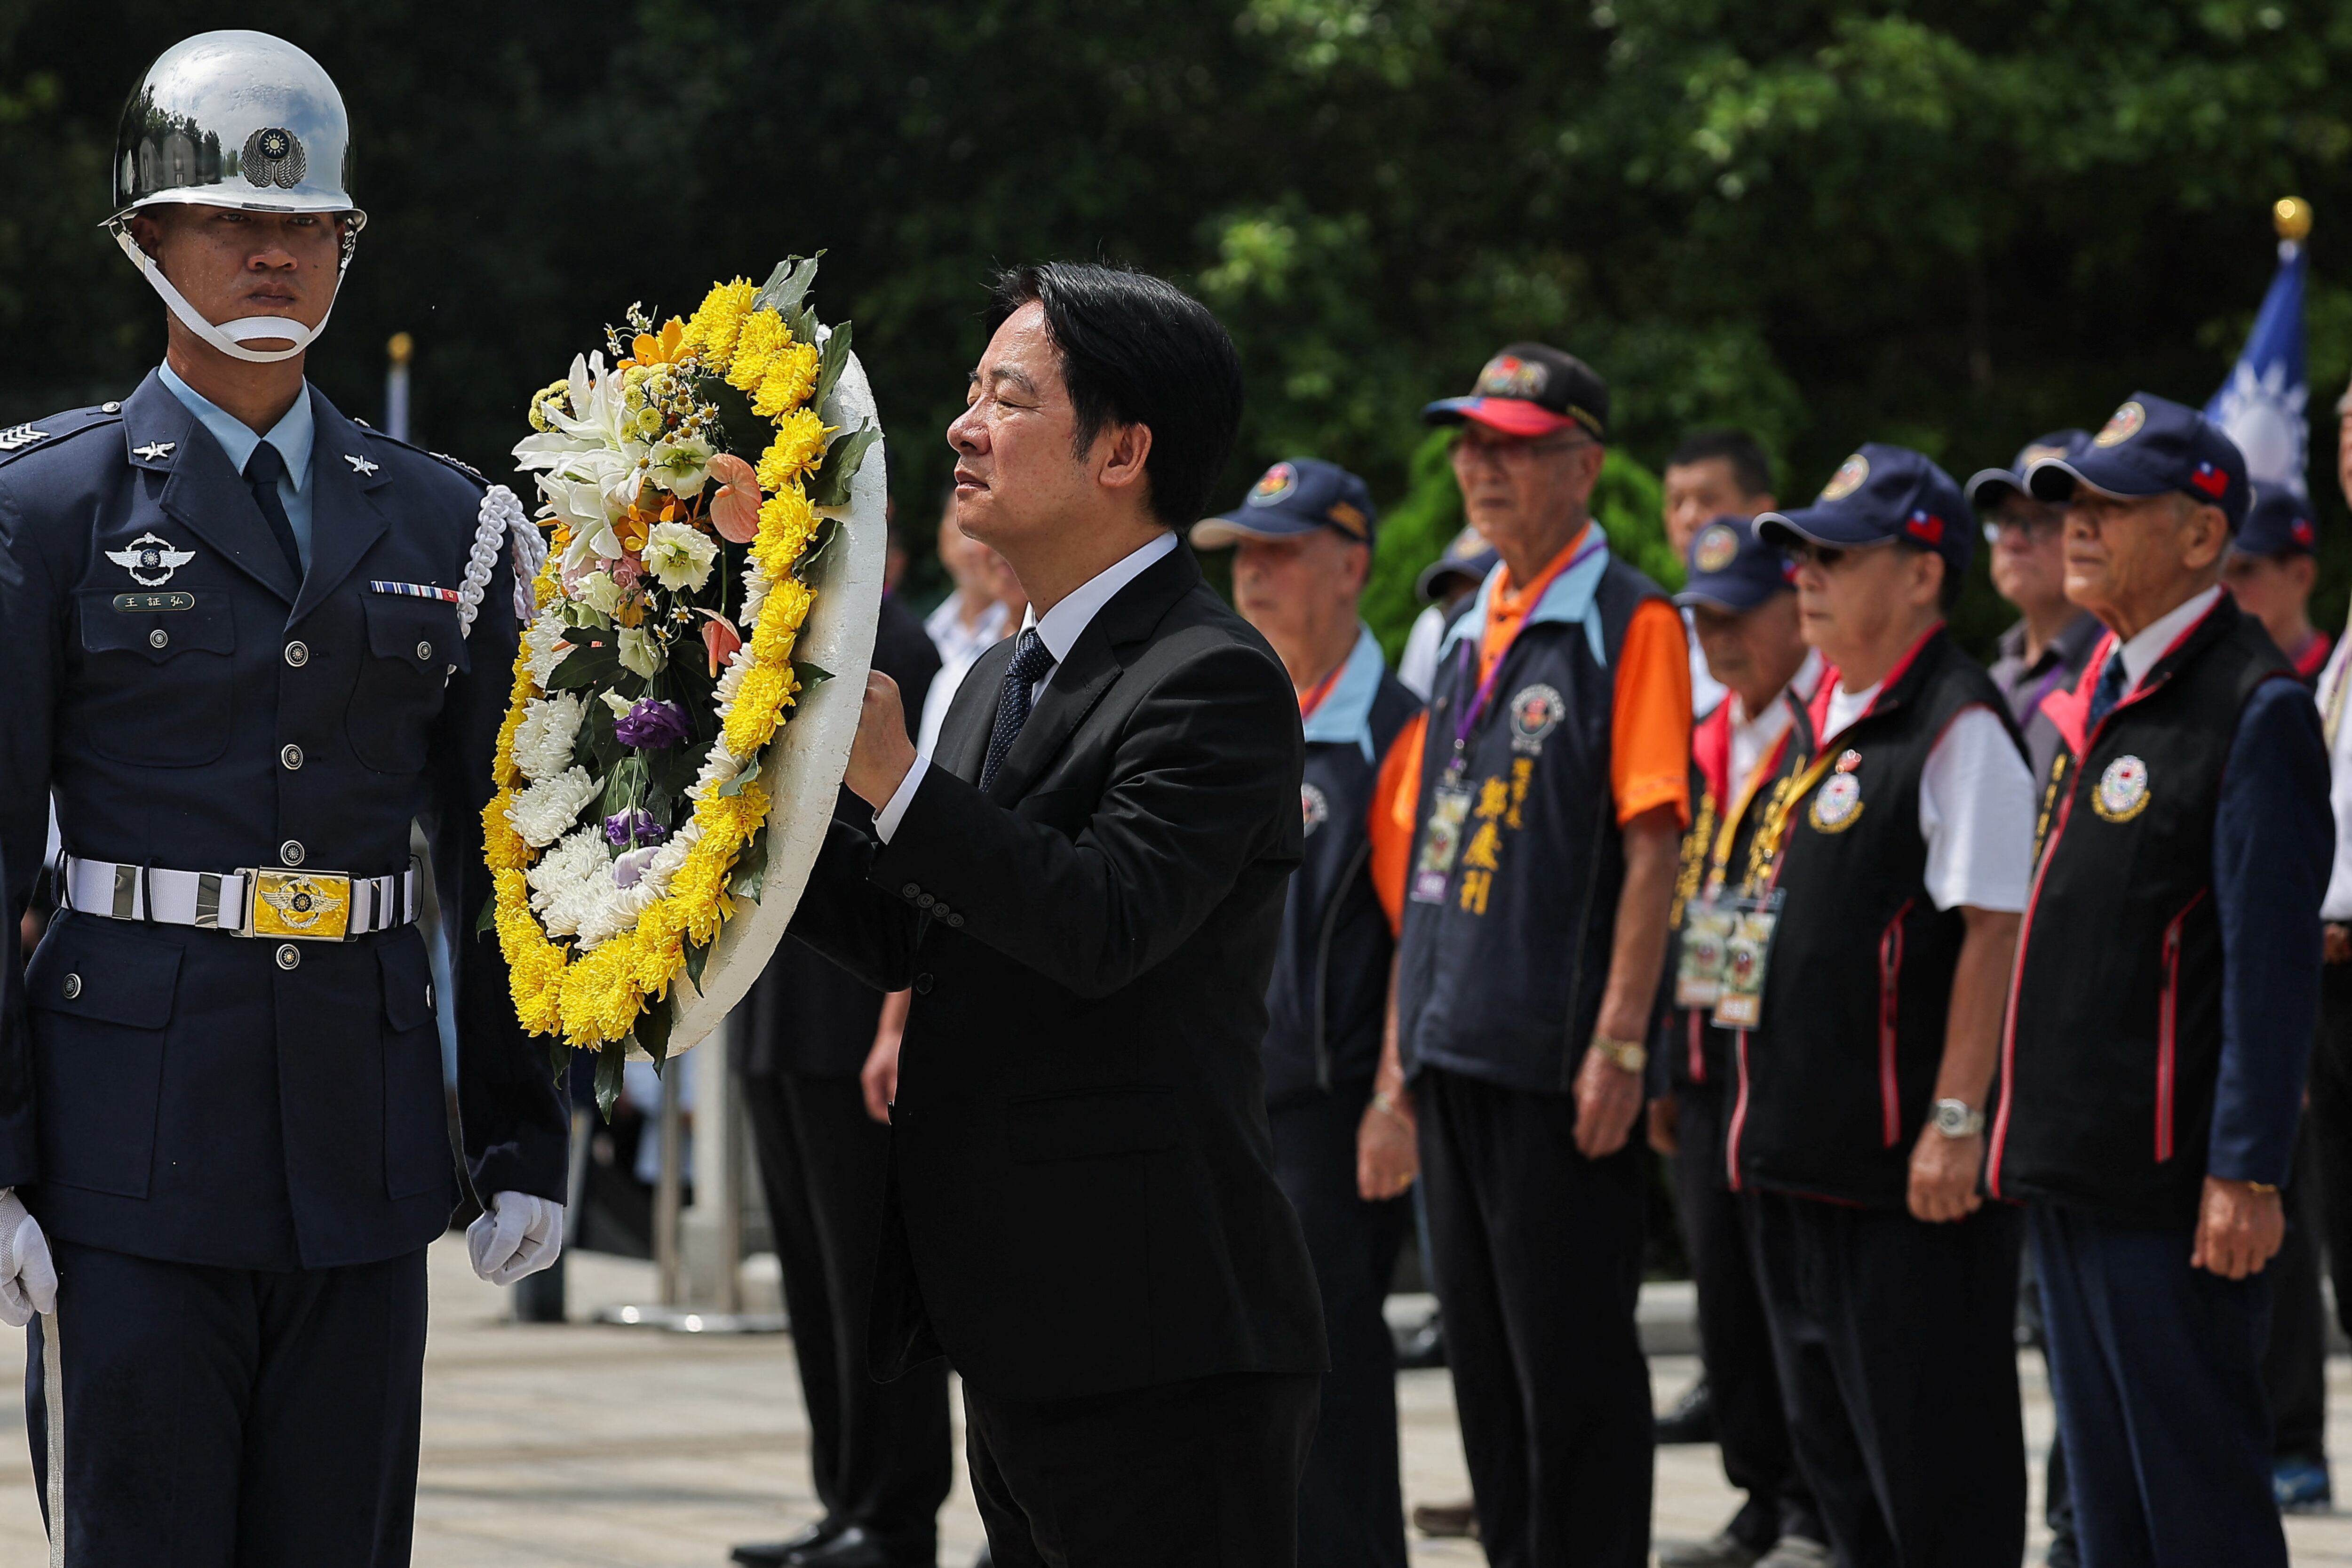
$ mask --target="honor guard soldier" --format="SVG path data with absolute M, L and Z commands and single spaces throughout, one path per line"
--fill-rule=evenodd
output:
M 326 319 L 363 218 L 346 191 L 348 122 L 335 85 L 307 54 L 265 34 L 217 31 L 163 53 L 129 103 L 114 163 L 114 233 L 171 308 L 167 362 L 130 396 L 0 435 L 0 607 L 17 695 L 0 720 L 0 825 L 11 920 L 24 908 L 53 795 L 63 837 L 60 910 L 25 974 L 28 1020 L 1 1041 L 0 1232 L 3 1316 L 41 1310 L 30 1340 L 29 1415 L 53 1561 L 77 1568 L 148 1568 L 163 1562 L 396 1564 L 409 1561 L 425 1322 L 425 1252 L 457 1199 L 410 824 L 425 823 L 445 909 L 471 912 L 489 896 L 479 823 L 519 637 L 508 529 L 530 532 L 513 499 L 464 468 L 359 426 L 304 382 L 301 357 Z M 543 1049 L 520 1032 L 494 943 L 457 943 L 458 1093 L 470 1176 L 488 1208 L 470 1238 L 476 1268 L 500 1283 L 551 1262 L 560 1243 L 567 1133 Z
M 1760 516 L 1759 532 L 1792 554 L 1805 637 L 1831 665 L 1811 710 L 1818 748 L 1801 767 L 1787 758 L 1759 832 L 1760 891 L 1735 905 L 1716 1023 L 1738 1028 L 1726 1154 L 1731 1180 L 1759 1194 L 1756 1256 L 1797 1457 L 1840 1562 L 1859 1568 L 2015 1563 L 2024 1552 L 2026 1480 L 2013 1341 L 2019 1216 L 1979 1199 L 1983 1114 L 1992 1077 L 2004 985 L 2030 865 L 2033 786 L 2002 696 L 1944 628 L 1972 553 L 1977 527 L 1957 483 L 1918 452 L 1870 443 L 1847 458 L 1811 507 Z
M 2320 983 L 2319 910 L 2332 847 L 2326 752 L 2315 707 L 2271 636 L 2220 588 L 2231 535 L 2247 515 L 2248 485 L 2239 448 L 2193 408 L 2139 393 L 2121 405 L 2084 452 L 2037 461 L 2029 478 L 2038 498 L 2066 501 L 2066 592 L 2109 629 L 2071 694 L 2046 703 L 2064 739 L 2045 796 L 2041 847 L 2011 987 L 1989 1173 L 1994 1196 L 2028 1205 L 2055 1395 L 2085 1562 L 2105 1568 L 2221 1563 L 2246 1568 L 2287 1562 L 2272 1489 L 2273 1436 L 2259 1371 L 2271 1292 L 2263 1267 L 2275 1255 Z
M 1196 524 L 1190 534 L 1196 548 L 1234 547 L 1234 602 L 1283 660 L 1297 694 L 1307 748 L 1301 795 L 1305 857 L 1291 879 L 1267 1002 L 1269 1019 L 1263 1052 L 1276 1177 L 1299 1215 L 1321 1293 L 1331 1365 L 1323 1381 L 1320 1418 L 1299 1489 L 1298 1545 L 1301 1568 L 1402 1568 L 1406 1563 L 1398 1463 L 1394 1344 L 1381 1311 L 1411 1211 L 1394 1190 L 1360 1194 L 1356 1130 L 1375 1096 L 1401 886 L 1400 843 L 1372 832 L 1398 772 L 1397 737 L 1422 705 L 1386 668 L 1380 646 L 1358 614 L 1374 546 L 1375 512 L 1363 481 L 1337 465 L 1304 457 L 1273 464 L 1235 510 Z
M 1696 1287 L 1708 1399 L 1726 1475 L 1748 1501 L 1712 1541 L 1661 1551 L 1662 1568 L 1827 1568 L 1827 1536 L 1793 1459 L 1768 1323 L 1750 1258 L 1755 1195 L 1731 1191 L 1724 1161 L 1724 1130 L 1734 1071 L 1732 1033 L 1713 1025 L 1735 900 L 1757 882 L 1755 845 L 1777 777 L 1809 762 L 1814 748 L 1808 706 L 1819 687 L 1824 661 L 1802 638 L 1789 558 L 1759 539 L 1748 517 L 1721 516 L 1692 533 L 1685 589 L 1675 597 L 1704 647 L 1710 672 L 1727 695 L 1695 729 L 1692 764 L 1693 809 L 1671 916 L 1677 936 L 1667 968 L 1672 1005 L 1659 1042 L 1672 1090 L 1650 1105 L 1651 1144 L 1674 1159 L 1676 1198 Z
M 1504 1568 L 1566 1562 L 1633 1567 L 1648 1562 L 1654 1415 L 1634 1315 L 1642 1268 L 1646 1152 L 1628 1137 L 1640 1114 L 1680 837 L 1689 818 L 1689 667 L 1681 619 L 1662 590 L 1614 557 L 1588 505 L 1603 464 L 1608 389 L 1590 366 L 1555 348 L 1521 342 L 1489 360 L 1470 395 L 1429 405 L 1424 419 L 1462 427 L 1451 458 L 1469 517 L 1501 559 L 1445 634 L 1430 711 L 1400 742 L 1407 755 L 1386 828 L 1406 838 L 1407 900 L 1399 952 L 1396 1039 L 1360 1136 L 1367 1182 L 1401 1190 L 1414 1156 L 1399 1126 L 1416 1121 L 1435 1278 L 1484 1551 Z

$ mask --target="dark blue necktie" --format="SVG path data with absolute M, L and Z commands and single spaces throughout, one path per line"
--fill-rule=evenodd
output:
M 251 488 L 257 502 L 289 565 L 299 581 L 303 574 L 297 541 L 278 489 L 278 483 L 288 469 L 282 456 L 269 441 L 258 441 L 244 469 L 243 476 Z
M 983 792 L 989 788 L 1032 711 L 1031 689 L 1051 670 L 1056 661 L 1034 627 L 1023 631 L 1004 676 L 980 784 Z
M 2088 725 L 2094 729 L 2120 702 L 2126 694 L 2127 679 L 2119 647 L 2107 659 L 2093 695 L 2088 713 Z

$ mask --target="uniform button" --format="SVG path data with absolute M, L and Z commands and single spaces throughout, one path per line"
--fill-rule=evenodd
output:
M 150 632 L 148 639 L 152 647 L 161 650 L 167 647 L 169 642 L 169 633 L 159 626 Z
M 113 401 L 109 401 L 101 405 L 101 414 L 111 415 L 119 414 L 121 410 L 121 403 Z
M 416 656 L 420 661 L 430 661 L 433 656 L 433 644 L 428 641 L 420 641 L 416 646 Z
M 282 862 L 289 867 L 296 867 L 303 863 L 306 852 L 304 847 L 299 841 L 289 839 L 281 844 L 279 851 Z
M 937 902 L 935 896 L 928 893 L 922 893 L 916 900 L 917 907 L 927 910 L 931 909 Z
M 950 914 L 945 922 L 952 928 L 961 928 L 965 924 L 964 917 L 960 914 Z
M 82 981 L 79 973 L 70 973 L 64 977 L 62 987 L 64 998 L 69 1001 L 77 999 L 82 992 Z
M 952 912 L 948 905 L 942 901 L 934 905 L 931 912 L 935 918 L 944 921 L 951 918 Z
M 902 896 L 909 900 L 913 900 L 917 898 L 920 890 L 917 884 L 910 882 L 902 887 Z
M 299 745 L 289 743 L 282 748 L 280 755 L 282 765 L 289 771 L 300 770 L 304 763 L 304 754 Z
M 299 950 L 291 942 L 283 944 L 278 949 L 275 956 L 277 964 L 283 970 L 290 971 L 298 967 L 301 960 Z
M 919 994 L 929 994 L 933 988 L 933 976 L 928 973 L 917 974 L 914 980 L 912 989 Z
M 309 657 L 309 651 L 305 643 L 299 640 L 292 640 L 286 644 L 284 650 L 285 662 L 290 667 L 300 668 L 306 664 Z

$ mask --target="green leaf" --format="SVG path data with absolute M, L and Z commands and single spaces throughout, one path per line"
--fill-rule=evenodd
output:
M 486 900 L 475 923 L 474 931 L 477 936 L 495 931 L 497 915 L 496 896 L 494 892 Z
M 571 1061 L 571 1049 L 560 1036 L 550 1041 L 548 1047 L 550 1067 L 551 1079 L 560 1094 L 564 1090 Z
M 648 999 L 639 1016 L 633 1032 L 635 1040 L 650 1058 L 657 1073 L 665 1068 L 668 1056 L 668 1043 L 676 1018 L 668 999 Z
M 821 508 L 839 508 L 848 504 L 852 482 L 867 450 L 881 438 L 881 432 L 871 425 L 835 438 L 807 496 L 813 505 Z
M 626 1055 L 626 1044 L 625 1040 L 604 1043 L 598 1052 L 594 1076 L 595 1099 L 604 1121 L 610 1125 L 613 1109 L 621 1094 Z
M 832 327 L 822 348 L 820 374 L 809 405 L 821 411 L 827 423 L 834 423 L 834 410 L 829 406 L 835 387 L 849 359 L 852 336 L 851 323 L 845 321 Z
M 756 904 L 762 895 L 767 858 L 766 846 L 768 824 L 763 823 L 738 859 L 728 890 L 730 896 L 745 899 Z
M 689 942 L 686 946 L 684 967 L 687 979 L 699 991 L 711 944 Z
M 817 273 L 819 260 L 825 252 L 822 250 L 808 258 L 792 256 L 778 264 L 764 285 L 756 292 L 752 304 L 753 310 L 772 309 L 788 317 L 800 308 Z
M 801 691 L 813 689 L 834 678 L 833 673 L 812 662 L 794 661 L 791 667 Z
M 740 794 L 744 786 L 758 777 L 761 766 L 761 758 L 755 757 L 743 770 L 719 788 L 718 794 L 722 798 L 732 797 Z
M 548 687 L 550 690 L 582 689 L 612 684 L 622 670 L 616 644 L 575 644 L 574 650 L 559 664 L 549 678 Z
M 697 394 L 719 410 L 722 448 L 753 463 L 773 436 L 773 426 L 752 413 L 749 395 L 713 375 L 701 382 Z
M 791 576 L 804 582 L 816 563 L 844 531 L 840 519 L 822 518 L 803 552 L 791 569 Z

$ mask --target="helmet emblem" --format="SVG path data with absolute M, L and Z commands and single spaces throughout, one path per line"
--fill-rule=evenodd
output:
M 289 190 L 302 182 L 307 172 L 307 160 L 299 139 L 283 127 L 258 128 L 247 138 L 243 150 L 241 167 L 246 177 L 254 186 L 265 188 L 273 184 Z

